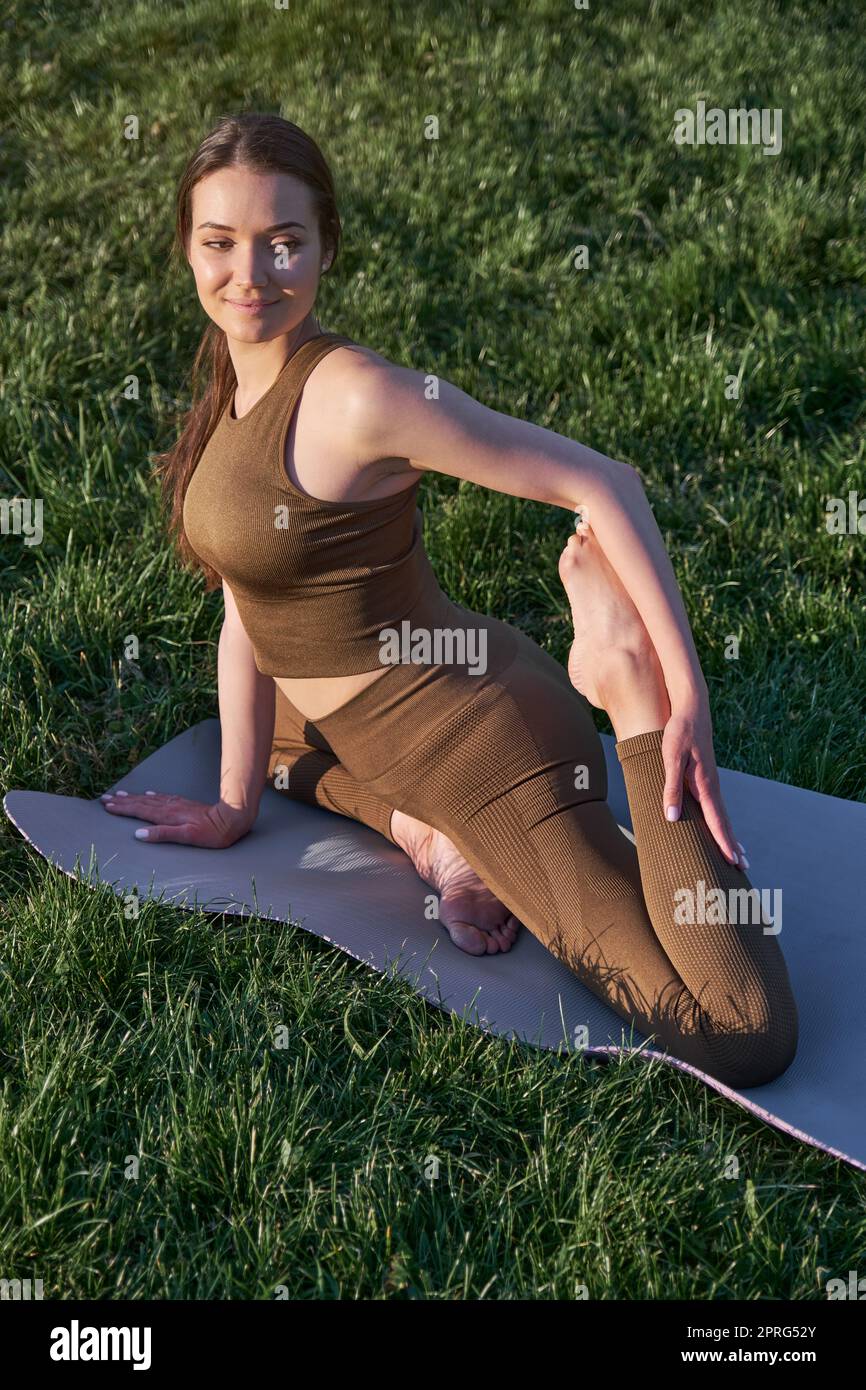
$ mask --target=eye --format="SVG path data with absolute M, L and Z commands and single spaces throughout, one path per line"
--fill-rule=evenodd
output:
M 299 244 L 297 240 L 284 238 L 279 241 L 272 244 L 272 249 L 275 253 L 285 247 L 288 250 L 296 249 Z M 212 240 L 201 243 L 209 248 L 221 249 L 232 245 L 231 241 L 223 240 Z

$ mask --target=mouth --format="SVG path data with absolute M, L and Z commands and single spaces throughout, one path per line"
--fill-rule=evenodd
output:
M 257 315 L 263 313 L 268 307 L 272 307 L 278 301 L 247 301 L 228 299 L 225 302 L 238 311 L 244 314 L 251 315 Z

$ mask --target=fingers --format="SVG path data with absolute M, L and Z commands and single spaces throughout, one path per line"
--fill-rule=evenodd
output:
M 104 793 L 100 799 L 104 807 L 110 814 L 150 821 L 151 825 L 136 829 L 134 833 L 136 838 L 154 843 L 164 842 L 195 843 L 195 828 L 188 818 L 188 813 L 183 804 L 184 799 L 170 794 L 147 792 L 138 794 L 119 791 L 114 793 Z
M 152 792 L 128 793 L 118 791 L 104 793 L 100 799 L 108 813 L 152 822 L 149 826 L 135 829 L 135 837 L 152 843 L 171 842 L 206 848 L 225 848 L 240 837 L 211 816 L 207 805 L 178 795 Z
M 700 802 L 700 792 L 698 788 L 696 776 L 696 768 L 693 760 L 690 760 L 686 772 L 686 783 L 692 795 L 696 801 Z
M 749 866 L 741 845 L 735 838 L 722 798 L 718 777 L 712 782 L 696 777 L 696 796 L 708 828 L 719 848 L 730 864 L 746 869 Z
M 200 843 L 192 838 L 195 833 L 195 827 L 189 823 L 182 824 L 157 824 L 139 828 L 135 832 L 135 837 L 151 843 L 167 842 L 182 843 Z
M 718 847 L 729 863 L 744 870 L 749 868 L 749 862 L 742 844 L 736 840 L 723 800 L 717 770 L 712 774 L 707 773 L 704 767 L 689 756 L 681 760 L 673 750 L 665 759 L 667 777 L 664 794 L 664 806 L 675 805 L 677 814 L 667 819 L 677 819 L 681 811 L 682 782 L 676 780 L 678 776 L 677 768 L 681 761 L 685 762 L 684 778 L 689 790 L 701 809 L 706 824 Z M 675 786 L 679 787 L 678 798 L 675 803 L 672 793 Z
M 106 810 L 113 814 L 160 822 L 168 824 L 181 823 L 187 819 L 188 812 L 182 803 L 182 799 L 166 794 L 148 792 L 140 794 L 117 792 L 115 793 L 104 793 L 100 799 Z
M 165 795 L 153 792 L 141 793 L 130 793 L 124 790 L 117 790 L 113 792 L 108 791 L 103 793 L 99 798 L 103 805 L 121 807 L 140 803 L 146 799 L 147 804 L 154 805 L 158 803 L 164 804 L 169 798 Z
M 679 819 L 681 811 L 684 775 L 689 755 L 679 746 L 665 748 L 663 743 L 663 757 L 665 768 L 665 785 L 663 795 L 663 806 L 666 819 L 673 821 Z

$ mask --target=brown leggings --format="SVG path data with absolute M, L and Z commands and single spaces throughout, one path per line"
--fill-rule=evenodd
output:
M 725 920 L 711 925 L 711 911 L 684 922 L 676 904 L 705 901 L 712 889 L 749 890 L 748 878 L 721 855 L 687 787 L 679 822 L 666 822 L 661 808 L 665 774 L 659 729 L 618 742 L 636 846 L 621 831 L 607 803 L 607 774 L 603 750 L 587 701 L 574 689 L 564 668 L 519 629 L 448 601 L 449 627 L 485 630 L 487 671 L 473 675 L 470 662 L 396 665 L 329 716 L 307 721 L 278 689 L 270 777 L 287 794 L 356 819 L 390 838 L 390 813 L 395 807 L 443 831 L 506 907 L 620 1017 L 678 1057 L 737 1089 L 765 1084 L 787 1069 L 798 1047 L 798 1015 L 778 938 L 746 912 L 724 913 Z

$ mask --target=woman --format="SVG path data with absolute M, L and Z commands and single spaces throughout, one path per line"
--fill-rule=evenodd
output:
M 209 324 L 193 366 L 194 403 L 176 445 L 157 461 L 181 555 L 203 570 L 209 591 L 222 582 L 225 605 L 218 660 L 222 755 L 220 798 L 214 806 L 159 792 L 104 797 L 107 810 L 153 822 L 139 836 L 216 848 L 231 845 L 253 826 L 266 779 L 281 791 L 363 821 L 393 841 L 440 894 L 440 919 L 459 948 L 477 954 L 509 949 L 522 922 L 622 1017 L 684 1059 L 736 1087 L 759 1085 L 785 1071 L 797 1049 L 797 1013 L 778 940 L 758 919 L 684 922 L 677 908 L 683 893 L 720 889 L 730 903 L 748 898 L 747 859 L 731 828 L 719 791 L 707 691 L 675 578 L 636 471 L 548 430 L 486 408 L 449 383 L 396 365 L 342 335 L 323 333 L 313 313 L 320 278 L 335 262 L 342 233 L 330 173 L 318 146 L 296 126 L 276 116 L 252 114 L 221 120 L 192 157 L 178 186 L 176 248 L 190 266 Z M 441 590 L 424 551 L 415 494 L 426 469 L 582 513 L 558 563 L 576 628 L 567 671 L 518 629 L 452 602 Z M 608 806 L 605 761 L 589 703 L 608 710 L 624 772 L 637 847 L 620 831 Z M 194 391 L 205 366 L 206 390 Z

